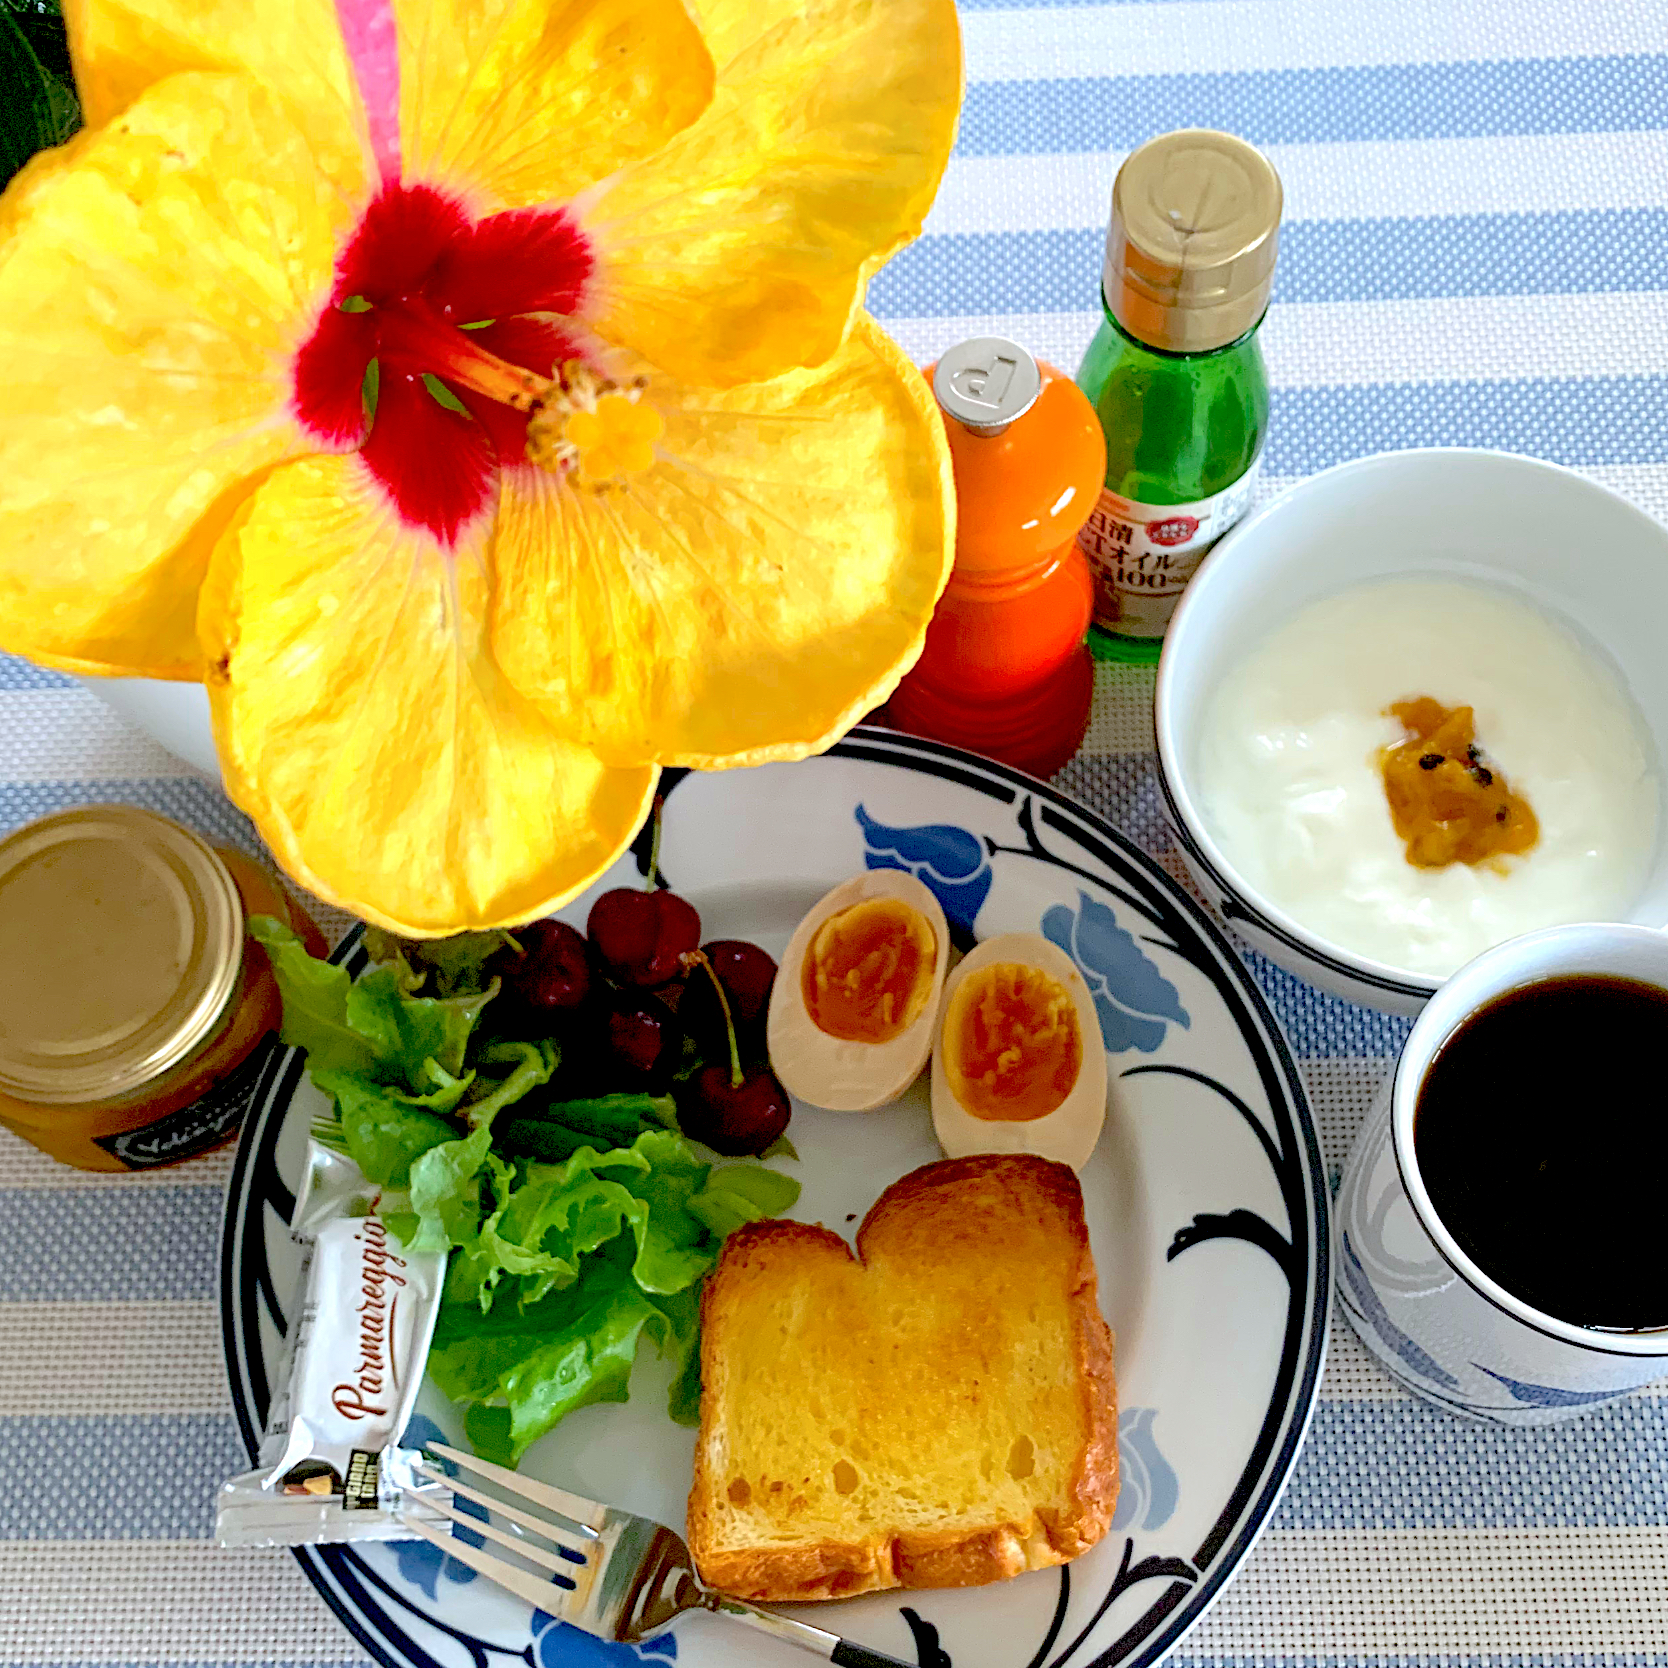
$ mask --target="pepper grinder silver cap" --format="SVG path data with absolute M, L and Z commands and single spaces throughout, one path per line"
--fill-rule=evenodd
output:
M 1041 378 L 1037 362 L 1027 349 L 1007 339 L 993 336 L 969 339 L 945 351 L 938 361 L 933 380 L 934 395 L 945 414 L 978 436 L 991 437 L 998 435 L 1030 409 L 1040 394 Z

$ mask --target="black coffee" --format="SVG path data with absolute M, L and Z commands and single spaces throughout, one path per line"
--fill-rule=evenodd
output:
M 1625 978 L 1583 975 L 1542 980 L 1503 995 L 1463 1022 L 1445 1039 L 1426 1073 L 1415 1110 L 1414 1147 L 1418 1167 L 1438 1216 L 1475 1263 L 1509 1292 L 1548 1315 L 1579 1325 L 1614 1330 L 1642 1330 L 1668 1326 L 1668 991 Z

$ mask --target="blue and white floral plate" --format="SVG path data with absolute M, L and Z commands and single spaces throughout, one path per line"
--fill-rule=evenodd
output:
M 910 869 L 935 890 L 962 945 L 999 932 L 1039 930 L 1072 954 L 1094 992 L 1113 1076 L 1112 1112 L 1082 1180 L 1104 1307 L 1116 1335 L 1123 1485 L 1111 1533 L 1078 1562 L 991 1588 L 864 1596 L 817 1615 L 841 1633 L 926 1668 L 1109 1668 L 1153 1663 L 1174 1645 L 1229 1580 L 1273 1510 L 1306 1429 L 1322 1364 L 1329 1290 L 1327 1196 L 1313 1125 L 1284 1038 L 1237 956 L 1176 882 L 1094 815 L 1033 780 L 958 751 L 880 730 L 860 729 L 822 758 L 677 781 L 666 801 L 661 865 L 671 884 L 699 907 L 707 936 L 748 937 L 779 954 L 799 917 L 831 886 L 868 866 Z M 800 1654 L 703 1615 L 640 1647 L 601 1644 L 525 1606 L 423 1543 L 302 1550 L 302 1566 L 366 1650 L 398 1668 L 613 1668 L 672 1662 L 680 1668 L 792 1668 Z M 222 1293 L 232 1390 L 245 1441 L 253 1454 L 299 1265 L 286 1229 L 316 1095 L 294 1054 L 274 1062 L 241 1142 L 226 1217 Z M 581 1409 L 527 1455 L 530 1473 L 682 1526 L 694 1438 L 666 1418 L 659 1364 L 640 1362 L 630 1403 Z M 791 1129 L 805 1191 L 795 1214 L 849 1232 L 889 1182 L 940 1155 L 919 1083 L 891 1110 L 858 1116 L 797 1108 Z M 453 1409 L 428 1389 L 416 1436 L 460 1431 Z M 636 853 L 601 884 L 616 885 L 638 873 Z M 588 898 L 563 913 L 583 923 Z

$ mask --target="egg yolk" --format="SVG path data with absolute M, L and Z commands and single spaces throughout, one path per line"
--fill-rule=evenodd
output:
M 1084 1056 L 1076 1006 L 1067 990 L 1041 970 L 1024 964 L 992 963 L 966 976 L 955 991 L 945 1020 L 943 1040 L 947 1081 L 956 1101 L 973 1116 L 988 1121 L 1031 1122 L 1058 1109 L 1077 1081 Z
M 808 947 L 803 961 L 802 990 L 806 1011 L 819 1030 L 838 1039 L 878 1044 L 894 1040 L 919 1018 L 931 991 L 938 947 L 932 924 L 915 908 L 893 897 L 864 900 L 836 913 L 820 924 Z

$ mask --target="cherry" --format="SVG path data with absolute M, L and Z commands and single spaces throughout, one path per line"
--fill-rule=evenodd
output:
M 701 951 L 725 992 L 744 1056 L 759 1053 L 763 1040 L 763 1027 L 777 970 L 775 961 L 754 943 L 736 940 L 720 940 L 707 943 Z M 710 980 L 698 976 L 690 981 L 680 1012 L 691 1034 L 704 1044 L 722 1049 L 727 1030 Z
M 688 958 L 692 975 L 686 1003 L 697 988 L 695 968 L 703 972 L 722 1014 L 729 1056 L 728 1065 L 704 1065 L 685 1083 L 678 1097 L 679 1122 L 685 1133 L 725 1156 L 761 1155 L 784 1133 L 791 1116 L 791 1101 L 784 1087 L 766 1066 L 742 1071 L 736 1025 L 727 991 L 706 951 L 696 951 Z
M 672 892 L 616 888 L 600 896 L 593 905 L 587 921 L 588 936 L 605 970 L 619 983 L 650 989 L 669 982 L 684 970 L 684 956 L 696 950 L 700 940 L 700 916 L 691 904 Z
M 502 977 L 507 988 L 532 1010 L 548 1015 L 578 1008 L 585 1002 L 592 984 L 585 939 L 573 926 L 547 918 L 516 929 L 512 935 L 520 950 L 507 946 L 493 954 L 490 970 Z
M 786 1131 L 791 1115 L 791 1097 L 769 1069 L 758 1067 L 734 1081 L 729 1066 L 709 1065 L 695 1073 L 678 1096 L 679 1123 L 685 1134 L 727 1157 L 756 1156 L 766 1151 Z
M 673 1016 L 654 999 L 637 999 L 626 997 L 614 1004 L 607 1014 L 605 1022 L 607 1051 L 615 1061 L 644 1078 L 652 1078 L 676 1062 L 678 1037 Z
M 774 959 L 756 945 L 747 941 L 719 940 L 704 945 L 704 950 L 727 995 L 732 1016 L 738 1024 L 750 1024 L 764 1017 L 768 1007 L 777 969 Z

